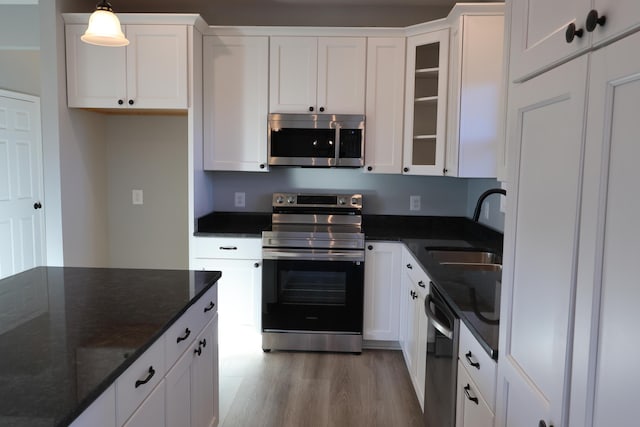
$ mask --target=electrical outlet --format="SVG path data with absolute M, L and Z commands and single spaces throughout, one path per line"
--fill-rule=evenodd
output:
M 245 207 L 245 193 L 243 192 L 235 192 L 234 199 L 234 203 L 235 207 Z
M 143 190 L 139 189 L 136 189 L 132 190 L 132 204 L 135 205 L 142 205 L 143 203 Z
M 411 196 L 410 197 L 410 211 L 419 211 L 421 208 L 421 196 L 417 195 L 413 195 Z

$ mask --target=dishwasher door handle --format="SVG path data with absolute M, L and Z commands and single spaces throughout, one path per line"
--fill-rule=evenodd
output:
M 430 304 L 432 302 L 434 302 L 433 297 L 429 293 L 425 299 L 425 313 L 430 322 L 432 323 L 436 330 L 437 330 L 449 339 L 453 339 L 453 330 L 449 328 L 440 321 L 436 316 L 431 309 Z

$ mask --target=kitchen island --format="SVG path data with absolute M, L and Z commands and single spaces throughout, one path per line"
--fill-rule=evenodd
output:
M 172 348 L 176 341 L 167 335 L 174 334 L 184 337 L 180 343 L 188 347 L 202 329 L 209 329 L 212 337 L 216 338 L 217 324 L 216 283 L 222 273 L 204 271 L 113 269 L 58 267 L 38 267 L 0 280 L 0 425 L 23 426 L 67 426 L 102 395 L 109 391 L 115 393 L 114 405 L 122 399 L 134 405 L 138 397 L 129 397 L 118 381 L 131 373 L 133 367 L 150 353 L 157 353 L 161 362 L 153 369 L 145 364 L 144 369 L 157 375 L 150 383 L 158 384 L 168 375 L 181 350 Z M 209 342 L 210 370 L 217 375 L 217 343 Z M 207 315 L 192 322 L 197 326 L 185 331 L 181 322 L 195 318 L 194 311 L 203 312 Z M 113 416 L 119 426 L 128 416 L 119 405 Z M 137 392 L 145 388 L 136 385 Z

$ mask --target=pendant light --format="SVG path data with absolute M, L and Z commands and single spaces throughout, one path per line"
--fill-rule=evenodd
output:
M 102 46 L 109 46 L 114 47 L 125 46 L 129 44 L 129 40 L 126 39 L 121 29 L 120 22 L 116 15 L 113 12 L 111 4 L 105 0 L 101 0 L 96 6 L 96 10 L 90 15 L 88 27 L 86 31 L 81 37 L 81 41 L 91 44 Z

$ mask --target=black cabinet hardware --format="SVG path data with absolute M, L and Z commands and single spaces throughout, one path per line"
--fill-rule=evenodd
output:
M 593 32 L 598 25 L 604 26 L 606 22 L 606 16 L 599 16 L 597 10 L 592 10 L 587 14 L 586 27 L 587 32 Z
M 148 370 L 148 374 L 146 378 L 143 380 L 137 380 L 135 383 L 135 388 L 136 388 L 149 382 L 154 375 L 155 373 L 155 371 L 151 365 Z
M 204 340 L 200 340 L 199 345 L 203 347 L 206 347 L 207 343 L 206 339 L 202 339 Z
M 368 247 L 368 250 L 373 250 L 373 246 L 372 245 L 368 245 L 367 249 Z
M 198 355 L 199 356 L 201 355 L 202 351 L 201 347 L 199 345 L 198 348 L 194 349 L 194 354 Z
M 120 105 L 123 105 L 124 104 L 124 100 L 120 99 L 116 102 Z
M 568 43 L 574 42 L 573 41 L 575 37 L 581 38 L 585 30 L 581 29 L 577 29 L 575 23 L 570 23 L 567 27 L 565 34 L 565 38 L 567 42 Z
M 204 308 L 204 311 L 205 313 L 212 310 L 215 306 L 215 302 L 214 304 L 211 300 L 208 306 Z
M 236 250 L 239 249 L 235 246 L 220 246 L 219 249 L 222 250 Z
M 324 107 L 320 107 L 319 110 L 320 112 L 324 112 L 325 110 L 325 108 Z
M 480 370 L 480 366 L 479 362 L 475 362 L 472 358 L 473 356 L 471 351 L 468 351 L 465 355 L 465 357 L 471 366 L 476 368 Z
M 266 167 L 265 164 L 260 164 L 259 168 L 260 166 L 260 169 L 264 169 Z
M 134 100 L 130 99 L 128 102 L 129 105 L 133 105 L 134 104 Z
M 412 269 L 413 268 L 411 264 L 407 264 L 406 266 L 408 269 Z
M 35 210 L 40 209 L 42 208 L 42 204 L 40 202 L 36 202 L 36 204 L 35 202 L 33 206 Z
M 368 166 L 367 169 L 368 171 L 372 171 L 373 167 L 372 169 L 372 166 Z
M 176 342 L 178 343 L 185 340 L 189 337 L 191 332 L 189 328 L 187 328 L 186 327 L 184 336 L 178 336 Z
M 464 388 L 464 392 L 467 398 L 471 401 L 478 405 L 479 403 L 479 401 L 477 397 L 471 396 L 470 391 L 470 386 L 468 383 Z
M 409 172 L 409 168 L 408 167 L 404 167 L 403 170 L 405 173 L 408 172 Z
M 418 287 L 419 286 L 423 288 L 426 288 L 426 286 L 424 282 L 423 281 L 419 281 L 418 283 Z
M 256 268 L 260 267 L 260 265 L 257 261 L 255 264 L 254 262 L 254 268 Z
M 309 109 L 310 112 L 313 112 L 314 111 L 314 107 L 312 106 L 310 106 Z

